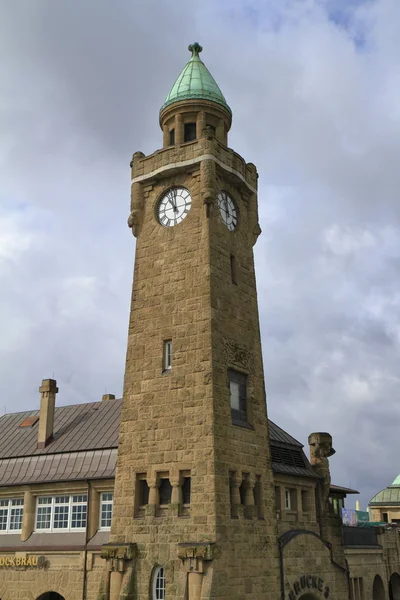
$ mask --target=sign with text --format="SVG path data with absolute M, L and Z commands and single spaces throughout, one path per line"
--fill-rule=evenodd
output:
M 27 556 L 23 557 L 7 556 L 0 556 L 0 567 L 6 567 L 10 568 L 17 567 L 25 567 L 44 568 L 46 560 L 44 556 Z

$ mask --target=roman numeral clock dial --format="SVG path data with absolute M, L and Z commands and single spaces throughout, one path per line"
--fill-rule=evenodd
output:
M 157 205 L 156 214 L 157 212 L 157 218 L 160 224 L 166 227 L 171 227 L 181 222 L 187 215 L 191 207 L 191 197 L 189 191 L 182 187 L 175 187 L 170 189 L 162 196 Z

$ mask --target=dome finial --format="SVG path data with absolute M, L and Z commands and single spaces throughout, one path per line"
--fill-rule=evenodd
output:
M 198 57 L 200 53 L 203 49 L 201 45 L 197 42 L 193 42 L 195 43 L 189 45 L 188 48 L 192 53 L 192 58 L 194 57 Z

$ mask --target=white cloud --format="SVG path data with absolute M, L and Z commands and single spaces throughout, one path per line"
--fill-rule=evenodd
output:
M 162 144 L 157 111 L 189 55 L 185 47 L 197 38 L 204 47 L 203 58 L 233 109 L 233 125 L 228 144 L 259 168 L 261 236 L 255 248 L 269 415 L 296 437 L 305 441 L 311 429 L 332 430 L 337 453 L 331 463 L 336 483 L 362 487 L 363 501 L 388 483 L 399 469 L 391 460 L 399 451 L 398 428 L 400 416 L 394 400 L 398 397 L 400 230 L 400 180 L 399 59 L 400 3 L 396 0 L 356 2 L 310 0 L 205 2 L 149 0 L 137 6 L 125 0 L 115 5 L 102 0 L 62 4 L 21 0 L 5 5 L 0 26 L 0 47 L 6 57 L 0 72 L 6 85 L 0 108 L 0 176 L 1 186 L 0 251 L 0 327 L 4 342 L 0 347 L 0 378 L 11 405 L 18 409 L 37 405 L 40 380 L 54 371 L 59 382 L 61 403 L 99 399 L 105 388 L 118 394 L 122 383 L 133 260 L 133 239 L 126 225 L 129 206 L 129 160 L 135 150 L 150 153 Z

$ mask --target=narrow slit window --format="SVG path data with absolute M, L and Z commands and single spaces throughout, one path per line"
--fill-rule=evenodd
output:
M 196 123 L 186 123 L 184 126 L 184 142 L 187 142 L 196 140 Z
M 175 145 L 175 129 L 171 129 L 169 132 L 169 145 L 171 146 Z
M 172 340 L 166 340 L 164 343 L 164 356 L 163 360 L 164 360 L 163 370 L 166 371 L 170 371 L 172 367 Z
M 237 285 L 237 269 L 236 258 L 235 256 L 231 254 L 230 257 L 231 277 L 232 283 L 236 285 Z
M 290 510 L 291 508 L 291 491 L 287 489 L 285 491 L 285 508 L 286 510 Z
M 241 422 L 247 423 L 247 375 L 238 372 L 232 369 L 228 369 L 228 374 L 230 394 L 231 414 L 233 422 Z
M 148 504 L 149 498 L 149 487 L 147 482 L 146 479 L 141 479 L 138 481 L 139 489 L 139 506 L 144 506 Z
M 189 477 L 185 477 L 183 478 L 182 487 L 182 501 L 183 505 L 190 505 L 191 491 L 191 478 Z

